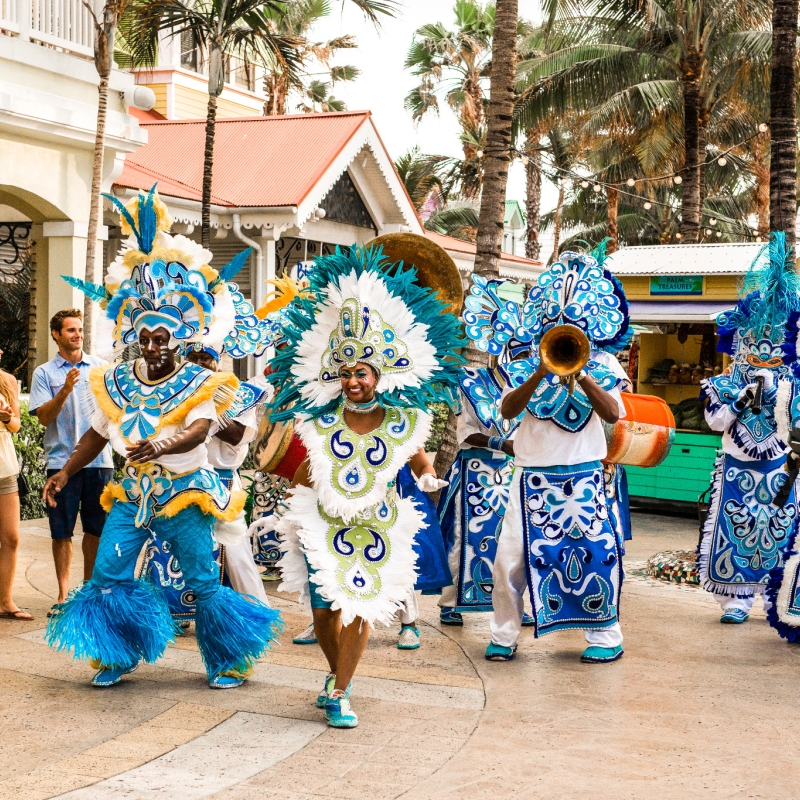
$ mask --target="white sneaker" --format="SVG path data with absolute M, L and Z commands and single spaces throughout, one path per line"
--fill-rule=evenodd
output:
M 314 624 L 312 623 L 300 634 L 292 639 L 292 643 L 301 645 L 308 644 L 316 644 L 318 641 L 314 628 Z
M 398 639 L 397 645 L 398 649 L 407 650 L 412 650 L 420 648 L 420 634 L 418 628 L 411 625 L 407 625 L 403 624 L 401 628 Z

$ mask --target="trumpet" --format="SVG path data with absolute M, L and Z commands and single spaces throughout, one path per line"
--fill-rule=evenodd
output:
M 545 332 L 540 341 L 539 350 L 540 359 L 550 372 L 560 378 L 563 383 L 568 383 L 570 395 L 574 392 L 575 377 L 588 363 L 590 356 L 590 343 L 585 334 L 577 327 L 567 324 L 562 324 L 551 328 Z

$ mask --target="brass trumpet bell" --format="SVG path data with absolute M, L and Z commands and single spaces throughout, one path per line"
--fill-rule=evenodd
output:
M 539 347 L 540 358 L 545 367 L 553 374 L 562 379 L 570 378 L 570 393 L 574 386 L 574 376 L 582 370 L 589 361 L 591 347 L 588 339 L 582 331 L 573 325 L 564 324 L 552 327 L 543 334 Z

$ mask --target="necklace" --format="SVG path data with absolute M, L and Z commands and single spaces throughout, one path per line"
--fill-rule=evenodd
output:
M 344 404 L 345 409 L 354 413 L 361 414 L 369 413 L 375 410 L 379 404 L 377 399 L 375 399 L 369 403 L 359 404 L 352 403 L 349 399 L 345 399 Z

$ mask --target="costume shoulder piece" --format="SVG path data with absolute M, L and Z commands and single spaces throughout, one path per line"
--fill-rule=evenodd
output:
M 499 435 L 508 436 L 515 432 L 524 415 L 522 414 L 514 420 L 505 420 L 500 413 L 500 403 L 503 390 L 512 384 L 502 367 L 496 370 L 484 368 L 475 370 L 467 368 L 462 371 L 460 382 L 463 402 L 469 404 L 481 425 L 489 432 L 496 430 Z M 511 366 L 523 362 L 514 362 Z
M 739 414 L 729 431 L 734 442 L 751 458 L 770 459 L 783 453 L 788 430 L 800 421 L 800 402 L 796 391 L 798 318 L 800 314 L 800 279 L 794 269 L 783 233 L 775 233 L 753 262 L 743 282 L 742 296 L 735 308 L 717 317 L 719 339 L 718 350 L 732 356 L 732 363 L 727 373 L 703 381 L 701 396 L 708 399 L 707 409 L 712 413 L 723 406 L 733 406 L 742 390 L 761 376 L 772 375 L 771 386 L 764 390 L 761 411 L 756 415 L 750 406 Z M 785 426 L 786 432 L 781 436 L 781 417 L 789 413 Z M 776 403 L 783 408 L 776 418 Z
M 353 247 L 316 260 L 305 296 L 298 296 L 282 310 L 285 347 L 274 357 L 269 380 L 277 389 L 269 411 L 279 421 L 296 415 L 311 418 L 335 411 L 341 398 L 340 368 L 363 362 L 375 367 L 380 376 L 375 392 L 382 407 L 417 408 L 422 410 L 439 401 L 456 406 L 459 368 L 464 362 L 457 352 L 463 345 L 457 320 L 438 299 L 431 289 L 418 285 L 413 266 L 388 262 L 381 247 Z
M 369 434 L 363 435 L 355 433 L 345 424 L 342 405 L 335 410 L 297 424 L 296 430 L 308 452 L 311 480 L 324 510 L 330 515 L 349 521 L 356 515 L 384 500 L 389 487 L 395 480 L 398 472 L 426 441 L 430 434 L 432 418 L 428 413 L 415 409 L 388 408 L 380 426 Z
M 163 426 L 182 422 L 191 410 L 206 400 L 213 400 L 220 421 L 224 423 L 232 417 L 237 395 L 238 380 L 231 373 L 214 373 L 188 362 L 182 363 L 171 376 L 155 383 L 146 378 L 143 362 L 132 361 L 106 367 L 94 367 L 90 375 L 90 387 L 97 403 L 130 443 L 154 437 Z

